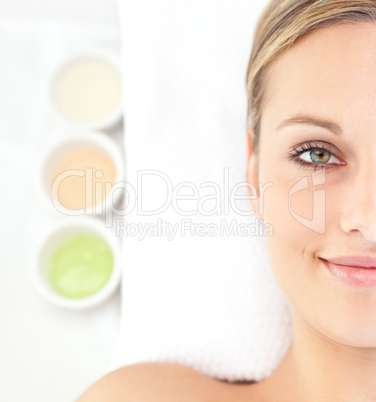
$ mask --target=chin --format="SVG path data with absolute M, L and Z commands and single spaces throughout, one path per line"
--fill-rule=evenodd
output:
M 362 306 L 358 299 L 357 308 L 352 309 L 340 304 L 335 308 L 326 308 L 325 316 L 321 315 L 315 316 L 316 322 L 311 321 L 310 325 L 327 338 L 338 343 L 354 347 L 369 348 L 376 348 L 376 307 L 375 303 L 367 308 L 367 302 Z M 356 311 L 363 306 L 363 312 Z M 324 303 L 320 306 L 324 310 Z M 351 294 L 349 299 L 351 301 Z
M 368 325 L 368 327 L 362 328 L 363 327 L 354 328 L 338 333 L 338 329 L 335 330 L 335 333 L 331 334 L 326 333 L 325 335 L 332 340 L 338 343 L 349 346 L 353 347 L 366 348 L 376 348 L 376 332 L 374 328 L 370 329 Z

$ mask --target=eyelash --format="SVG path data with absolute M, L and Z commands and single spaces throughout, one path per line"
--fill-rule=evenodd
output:
M 338 163 L 332 164 L 328 163 L 306 162 L 298 157 L 308 151 L 314 150 L 328 152 L 332 156 L 333 156 L 337 159 L 339 159 L 333 149 L 328 143 L 326 147 L 322 145 L 322 142 L 313 141 L 301 144 L 293 148 L 293 149 L 289 154 L 289 160 L 293 162 L 306 169 L 312 168 L 315 172 L 318 168 L 325 169 L 332 165 L 338 165 Z

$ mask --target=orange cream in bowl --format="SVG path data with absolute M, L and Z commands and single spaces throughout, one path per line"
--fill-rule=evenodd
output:
M 102 214 L 109 210 L 118 203 L 121 193 L 115 184 L 123 182 L 124 178 L 122 155 L 117 144 L 105 134 L 98 132 L 86 132 L 62 139 L 48 150 L 42 161 L 39 173 L 40 192 L 45 201 L 56 210 L 67 215 Z

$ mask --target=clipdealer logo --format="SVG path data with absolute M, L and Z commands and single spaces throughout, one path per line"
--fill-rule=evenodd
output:
M 97 177 L 98 171 L 93 173 L 93 169 L 87 169 L 83 171 L 73 170 L 64 172 L 55 179 L 51 187 L 51 200 L 56 210 L 63 214 L 74 216 L 86 214 L 101 214 L 108 211 L 119 216 L 125 216 L 135 213 L 139 216 L 154 216 L 162 214 L 170 208 L 177 214 L 181 216 L 190 216 L 199 215 L 206 216 L 223 215 L 227 216 L 234 213 L 240 216 L 251 216 L 256 213 L 251 209 L 250 200 L 255 200 L 259 203 L 261 212 L 263 208 L 264 192 L 274 184 L 268 182 L 264 187 L 260 182 L 259 199 L 256 190 L 252 184 L 245 181 L 230 186 L 229 170 L 226 166 L 223 171 L 222 183 L 211 181 L 204 182 L 199 184 L 187 181 L 181 182 L 174 186 L 168 175 L 158 170 L 142 170 L 137 172 L 137 182 L 135 187 L 129 182 L 117 182 L 113 185 L 109 183 L 97 183 L 93 189 L 92 180 L 93 176 Z M 85 200 L 90 201 L 85 208 L 71 209 L 64 207 L 59 199 L 59 188 L 63 181 L 72 176 L 78 176 L 85 179 Z M 89 208 L 90 203 L 93 198 L 93 192 L 100 194 L 111 194 L 100 205 Z M 120 208 L 112 201 L 117 191 L 123 191 L 125 195 L 125 206 Z M 241 208 L 238 204 L 245 208 Z
M 112 227 L 116 224 L 116 231 L 119 236 L 135 236 L 140 239 L 150 236 L 163 236 L 170 240 L 179 233 L 182 236 L 271 236 L 273 232 L 272 225 L 266 223 L 262 220 L 256 219 L 251 223 L 246 223 L 236 219 L 230 220 L 232 216 L 250 217 L 256 214 L 251 205 L 252 199 L 256 202 L 259 215 L 263 217 L 265 192 L 275 184 L 269 182 L 265 184 L 259 182 L 257 190 L 251 183 L 244 181 L 230 186 L 229 168 L 224 168 L 222 182 L 208 181 L 199 184 L 187 181 L 181 182 L 175 185 L 167 174 L 157 170 L 142 170 L 137 172 L 136 187 L 129 182 L 97 183 L 93 189 L 92 180 L 93 174 L 97 177 L 98 173 L 89 168 L 84 171 L 73 170 L 64 172 L 51 185 L 51 200 L 56 210 L 63 214 L 71 216 L 97 214 L 104 216 L 106 227 Z M 307 228 L 321 234 L 325 233 L 325 189 L 313 190 L 313 208 L 312 219 L 307 219 L 294 210 L 292 206 L 292 197 L 304 191 L 308 191 L 325 184 L 325 169 L 313 172 L 310 186 L 308 176 L 301 179 L 292 186 L 288 194 L 288 209 L 294 219 Z M 94 191 L 100 194 L 111 194 L 100 206 L 101 210 L 97 210 L 95 205 L 90 208 L 72 209 L 65 208 L 59 201 L 59 186 L 69 176 L 77 176 L 85 178 L 85 194 L 91 201 Z M 173 223 L 162 219 L 164 213 L 169 209 L 181 218 L 179 223 Z M 217 217 L 214 223 L 198 222 L 184 218 L 189 217 Z M 124 194 L 125 205 L 120 207 L 114 203 L 114 194 L 120 191 Z M 130 217 L 136 214 L 138 222 L 132 223 Z M 146 223 L 141 223 L 143 217 L 150 217 Z M 99 184 L 105 188 L 98 189 Z

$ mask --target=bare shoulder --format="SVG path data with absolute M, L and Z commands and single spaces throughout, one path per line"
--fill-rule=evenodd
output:
M 211 378 L 183 364 L 171 363 L 141 363 L 125 366 L 109 373 L 97 381 L 75 401 L 77 402 L 120 402 L 124 401 L 131 402 L 142 402 L 147 401 L 162 402 L 182 402 L 195 401 L 199 402 L 222 401 L 227 401 L 233 397 L 241 397 L 236 386 L 227 384 Z
M 198 393 L 197 386 L 204 388 L 206 377 L 189 367 L 181 364 L 171 363 L 158 363 L 141 363 L 125 366 L 109 373 L 93 384 L 76 402 L 100 402 L 109 401 L 113 402 L 128 401 L 140 402 L 145 401 L 178 401 L 191 400 L 186 393 L 189 393 L 192 399 L 194 393 Z

